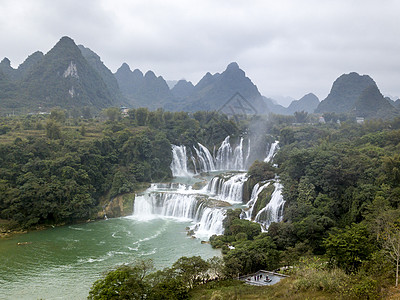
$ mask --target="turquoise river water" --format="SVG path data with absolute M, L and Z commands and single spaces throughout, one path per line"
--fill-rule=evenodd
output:
M 220 254 L 220 251 L 212 249 L 209 244 L 201 244 L 201 240 L 188 237 L 185 230 L 191 223 L 169 218 L 160 218 L 147 221 L 137 220 L 133 217 L 126 217 L 56 228 L 19 235 L 0 241 L 0 299 L 86 299 L 92 283 L 100 277 L 102 273 L 117 265 L 125 263 L 132 263 L 140 259 L 153 259 L 156 268 L 163 268 L 169 266 L 182 256 L 188 256 L 199 255 L 206 259 Z M 16 243 L 29 243 L 21 246 Z

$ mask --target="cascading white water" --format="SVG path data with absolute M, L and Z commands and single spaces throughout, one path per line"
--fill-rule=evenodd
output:
M 198 160 L 199 164 L 199 168 L 198 168 L 200 172 L 207 172 L 214 171 L 216 170 L 213 157 L 212 156 L 207 148 L 203 145 L 199 143 L 198 142 L 199 149 L 194 146 L 193 147 L 196 153 Z M 194 164 L 196 168 L 196 164 L 194 162 Z
M 195 173 L 195 174 L 199 173 L 197 172 L 196 161 L 194 157 L 195 156 L 191 156 L 191 158 L 195 171 L 194 169 Z
M 175 183 L 171 184 L 162 184 L 152 185 L 145 195 L 136 197 L 134 208 L 134 217 L 144 220 L 160 217 L 171 217 L 196 223 L 192 228 L 196 236 L 208 237 L 214 234 L 223 234 L 223 220 L 225 216 L 225 209 L 218 207 L 209 207 L 213 200 L 208 200 L 208 197 L 234 204 L 243 203 L 243 186 L 247 179 L 247 173 L 225 173 L 214 177 L 202 190 L 193 190 L 191 186 L 180 185 Z M 204 172 L 217 171 L 234 171 L 243 170 L 249 162 L 251 147 L 249 140 L 247 144 L 247 149 L 243 150 L 244 139 L 240 138 L 239 143 L 233 148 L 230 142 L 230 138 L 228 135 L 217 150 L 214 146 L 213 154 L 203 145 L 199 143 L 192 147 L 192 154 L 190 158 L 196 174 Z M 269 203 L 257 213 L 254 220 L 267 228 L 271 222 L 281 221 L 284 202 L 281 193 L 281 185 L 276 181 L 274 192 Z M 172 174 L 176 177 L 192 177 L 193 175 L 188 169 L 187 162 L 188 158 L 185 146 L 172 145 L 173 158 L 171 165 Z M 252 220 L 254 206 L 260 194 L 270 183 L 257 183 L 252 192 L 250 200 L 247 204 L 248 209 L 243 214 L 244 218 Z M 272 144 L 264 161 L 271 161 L 279 147 L 277 141 Z
M 281 193 L 282 189 L 282 185 L 277 180 L 274 184 L 275 189 L 271 196 L 269 203 L 261 210 L 256 214 L 255 221 L 264 225 L 264 229 L 267 229 L 272 222 L 281 222 L 283 215 L 283 210 L 285 202 Z
M 233 148 L 230 142 L 230 136 L 227 136 L 222 143 L 218 150 L 216 150 L 214 145 L 213 156 L 205 146 L 200 143 L 192 147 L 194 151 L 190 158 L 193 164 L 195 175 L 203 172 L 222 171 L 243 171 L 248 163 L 251 149 L 250 141 L 248 141 L 247 150 L 243 150 L 244 139 L 241 137 L 237 146 Z M 193 176 L 192 172 L 188 171 L 187 160 L 187 153 L 185 145 L 180 146 L 172 145 L 173 157 L 171 165 L 171 169 L 174 177 L 178 177 Z
M 276 142 L 272 143 L 267 155 L 267 156 L 264 160 L 264 162 L 271 162 L 276 153 L 279 148 L 279 141 L 274 141 Z
M 218 199 L 228 202 L 232 204 L 237 203 L 242 203 L 243 199 L 243 186 L 247 178 L 247 173 L 240 173 L 229 177 L 217 176 L 214 177 L 205 188 L 209 192 Z
M 147 218 L 152 215 L 154 217 L 159 216 L 172 217 L 187 220 L 194 220 L 196 215 L 198 214 L 197 209 L 199 206 L 199 202 L 195 194 L 167 193 L 169 192 L 150 192 L 150 193 L 137 197 L 140 199 L 135 199 L 134 210 L 133 216 L 147 216 Z
M 244 168 L 243 163 L 244 165 L 243 154 L 243 137 L 242 139 L 241 137 L 240 142 L 235 149 L 233 153 L 233 166 L 235 170 L 243 170 Z
M 170 184 L 153 184 L 148 190 L 146 194 L 140 196 L 136 196 L 134 204 L 133 217 L 144 221 L 162 217 L 170 217 L 184 221 L 191 221 L 196 223 L 193 227 L 196 237 L 209 237 L 214 234 L 223 234 L 223 228 L 222 222 L 225 217 L 225 213 L 223 209 L 217 208 L 210 208 L 205 204 L 208 198 L 206 194 L 200 194 L 199 191 L 193 190 L 190 186 L 174 183 Z
M 245 211 L 245 217 L 247 220 L 251 220 L 252 214 L 254 209 L 254 205 L 256 204 L 259 194 L 267 187 L 269 186 L 270 182 L 266 182 L 268 183 L 263 183 L 261 186 L 258 182 L 253 188 L 252 193 L 249 201 L 246 206 L 249 208 Z
M 251 142 L 249 138 L 248 140 L 247 154 L 246 156 L 244 164 L 245 168 L 249 163 L 249 161 L 251 150 Z
M 187 160 L 186 147 L 183 145 L 179 146 L 175 145 L 171 145 L 172 147 L 172 161 L 170 166 L 172 173 L 173 177 L 191 177 L 193 174 L 187 170 Z
M 219 199 L 226 201 L 230 203 L 242 203 L 243 199 L 243 185 L 247 178 L 247 173 L 242 173 L 244 174 L 238 174 L 233 176 L 226 181 L 222 184 L 221 190 L 218 196 Z
M 220 147 L 217 151 L 216 162 L 218 171 L 219 170 L 229 170 L 230 168 L 230 161 L 232 153 L 232 148 L 229 141 L 230 137 L 231 136 L 227 136 L 222 143 Z
M 232 170 L 241 171 L 245 169 L 245 164 L 250 152 L 250 143 L 249 141 L 247 153 L 246 160 L 244 159 L 243 150 L 243 138 L 241 138 L 238 145 L 233 149 L 230 143 L 230 136 L 227 136 L 222 143 L 217 152 L 216 157 L 216 166 L 218 170 Z
M 209 237 L 214 234 L 219 235 L 223 234 L 224 231 L 223 226 L 223 221 L 225 218 L 225 214 L 224 210 L 220 209 L 206 207 L 203 211 L 200 219 L 198 224 L 194 228 L 197 237 L 201 238 L 204 237 Z

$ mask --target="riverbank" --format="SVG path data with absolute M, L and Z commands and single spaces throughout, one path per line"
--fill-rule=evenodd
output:
M 151 183 L 144 183 L 139 185 L 135 192 L 128 193 L 119 195 L 114 197 L 108 201 L 106 196 L 101 198 L 100 202 L 93 211 L 92 215 L 87 219 L 78 220 L 78 221 L 70 223 L 48 224 L 42 224 L 28 228 L 22 228 L 14 222 L 9 220 L 0 219 L 0 239 L 10 238 L 16 235 L 25 234 L 29 232 L 45 230 L 61 226 L 79 224 L 101 220 L 108 218 L 115 218 L 128 216 L 132 214 L 135 194 L 143 191 L 149 187 Z
M 0 239 L 9 238 L 14 235 L 19 234 L 23 234 L 28 232 L 27 230 L 21 229 L 12 229 L 12 222 L 11 222 L 7 220 L 0 219 Z

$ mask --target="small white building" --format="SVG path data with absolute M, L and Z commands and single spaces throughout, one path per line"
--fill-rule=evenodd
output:
M 356 117 L 356 120 L 357 124 L 363 124 L 364 122 L 364 117 Z

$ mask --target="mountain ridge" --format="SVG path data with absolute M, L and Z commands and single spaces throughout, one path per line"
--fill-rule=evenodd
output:
M 68 109 L 87 106 L 96 111 L 112 106 L 146 107 L 152 110 L 160 108 L 172 111 L 220 110 L 235 95 L 239 95 L 254 106 L 257 113 L 264 114 L 270 113 L 290 115 L 297 111 L 322 113 L 326 112 L 345 113 L 364 115 L 368 118 L 396 115 L 400 107 L 399 100 L 395 101 L 383 97 L 373 79 L 369 76 L 353 72 L 339 76 L 334 82 L 328 96 L 320 102 L 314 94 L 310 93 L 297 100 L 293 100 L 288 107 L 277 104 L 273 99 L 262 96 L 257 87 L 236 62 L 230 62 L 224 71 L 212 74 L 208 71 L 195 85 L 187 80 L 169 81 L 149 70 L 144 74 L 138 69 L 132 70 L 126 62 L 113 74 L 94 51 L 82 45 L 77 45 L 70 37 L 63 37 L 45 54 L 39 51 L 33 53 L 16 69 L 12 68 L 10 60 L 5 57 L 0 63 L 0 108 L 7 110 L 48 110 L 57 107 Z

